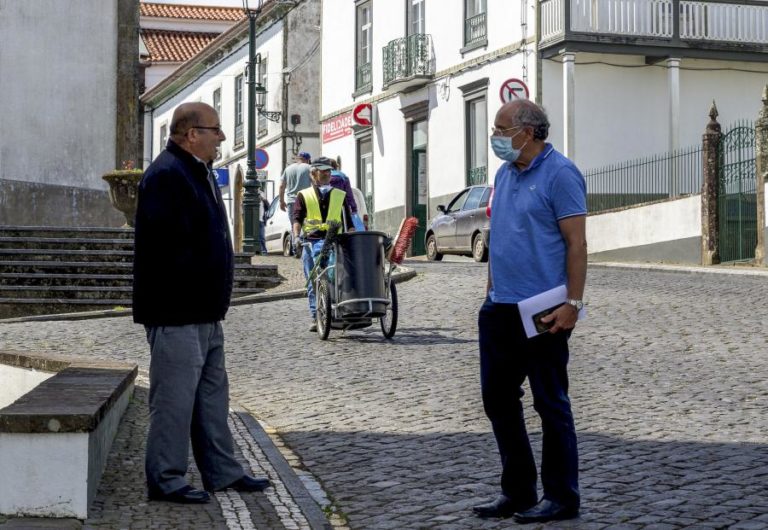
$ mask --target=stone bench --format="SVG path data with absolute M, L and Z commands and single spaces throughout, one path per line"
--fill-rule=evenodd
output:
M 13 401 L 0 410 L 0 514 L 22 516 L 87 518 L 88 507 L 95 496 L 111 445 L 123 414 L 133 393 L 137 369 L 135 365 L 102 362 L 80 361 L 25 353 L 0 351 L 0 406 Z

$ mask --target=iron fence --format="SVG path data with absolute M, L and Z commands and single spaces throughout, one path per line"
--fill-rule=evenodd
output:
M 662 199 L 700 193 L 702 185 L 702 145 L 697 145 L 665 153 L 654 155 L 589 170 L 584 173 L 587 187 L 587 210 L 592 213 L 650 202 Z
M 372 63 L 368 62 L 357 67 L 356 72 L 356 83 L 355 87 L 357 90 L 361 90 L 369 88 L 372 86 L 372 75 L 371 64 Z
M 482 184 L 486 184 L 487 180 L 487 169 L 484 165 L 480 167 L 472 168 L 467 171 L 467 185 L 469 186 Z
M 464 41 L 465 46 L 469 46 L 487 40 L 486 13 L 481 13 L 465 20 Z

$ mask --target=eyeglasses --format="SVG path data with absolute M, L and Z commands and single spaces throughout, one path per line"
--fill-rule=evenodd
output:
M 192 128 L 196 129 L 211 130 L 218 134 L 222 132 L 222 130 L 220 126 L 211 127 L 205 126 L 194 126 L 190 128 Z
M 511 131 L 511 130 L 520 128 L 522 126 L 512 126 L 514 127 L 504 128 L 500 128 L 492 127 L 491 130 L 491 134 L 494 135 L 504 135 L 507 131 Z

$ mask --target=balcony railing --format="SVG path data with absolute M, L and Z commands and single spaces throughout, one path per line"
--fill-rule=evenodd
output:
M 768 6 L 697 2 L 691 1 L 680 1 L 680 35 L 682 39 L 723 41 L 749 43 L 768 43 Z
M 364 64 L 357 67 L 356 72 L 356 90 L 358 91 L 365 90 L 371 88 L 372 84 L 372 75 L 371 62 Z
M 728 3 L 682 0 L 675 2 L 671 0 L 544 0 L 541 5 L 541 28 L 542 42 L 555 41 L 570 32 L 585 34 L 627 36 L 669 40 L 674 38 L 674 16 L 679 18 L 679 38 L 684 41 L 702 40 L 735 43 L 768 44 L 768 5 Z M 566 9 L 570 9 L 570 28 L 566 28 L 564 21 Z M 679 3 L 678 13 L 674 7 L 674 3 Z
M 383 49 L 383 82 L 385 90 L 392 85 L 400 84 L 404 87 L 423 84 L 434 76 L 434 62 L 432 58 L 432 45 L 431 36 L 427 34 L 415 34 L 404 38 L 392 40 Z
M 471 46 L 486 41 L 487 39 L 486 13 L 481 13 L 465 20 L 464 41 L 465 46 Z
M 484 184 L 487 182 L 487 169 L 485 166 L 469 169 L 467 172 L 467 184 L 468 186 Z

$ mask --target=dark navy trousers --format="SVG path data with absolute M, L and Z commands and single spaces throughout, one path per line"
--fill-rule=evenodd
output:
M 534 407 L 542 420 L 542 452 L 541 475 L 544 498 L 572 507 L 578 507 L 580 503 L 578 480 L 578 458 L 576 434 L 568 392 L 567 362 L 569 357 L 568 340 L 570 333 L 543 334 L 529 340 L 525 335 L 516 304 L 497 304 L 487 298 L 480 310 L 478 318 L 482 397 L 485 411 L 491 422 L 501 456 L 502 468 L 501 487 L 505 495 L 523 504 L 535 504 L 537 500 L 537 468 L 526 429 L 521 399 L 524 393 L 522 385 L 527 376 L 533 397 Z

